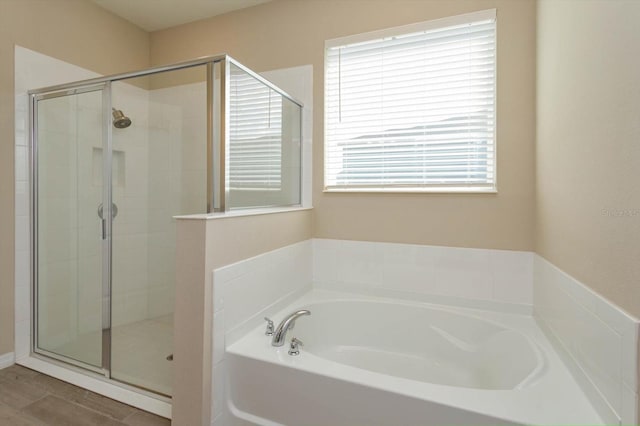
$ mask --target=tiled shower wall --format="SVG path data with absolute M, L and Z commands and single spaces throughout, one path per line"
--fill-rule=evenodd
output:
M 94 145 L 101 142 L 101 96 L 99 92 L 88 92 L 72 97 L 58 97 L 41 101 L 41 112 L 38 117 L 39 129 L 39 184 L 41 191 L 38 207 L 39 213 L 39 247 L 38 260 L 40 275 L 40 342 L 44 348 L 56 348 L 74 339 L 78 333 L 99 332 L 102 325 L 100 317 L 94 318 L 94 312 L 100 312 L 100 270 L 99 240 L 93 232 L 97 230 L 94 224 L 100 222 L 95 218 L 96 206 L 101 202 L 100 195 L 93 190 L 95 183 L 91 174 Z M 81 280 L 88 285 L 79 286 Z
M 31 329 L 30 312 L 30 264 L 29 195 L 29 174 L 28 125 L 28 101 L 26 93 L 28 89 L 62 83 L 69 81 L 98 77 L 96 74 L 72 65 L 26 49 L 16 46 L 15 51 L 15 128 L 16 132 L 15 147 L 15 175 L 16 195 L 15 204 L 16 222 L 15 245 L 15 279 L 16 283 L 15 294 L 15 357 L 19 359 L 28 356 L 30 348 Z M 61 303 L 68 303 L 61 299 Z
M 148 307 L 150 317 L 172 314 L 175 294 L 174 285 L 176 273 L 175 268 L 175 224 L 174 215 L 202 213 L 206 212 L 206 82 L 201 82 L 158 89 L 149 91 L 150 109 L 150 141 L 148 154 L 150 178 L 148 188 L 149 205 L 148 216 L 148 272 L 149 284 Z
M 115 109 L 120 109 L 133 120 L 131 126 L 125 129 L 112 129 L 113 150 L 113 172 L 112 186 L 113 202 L 118 205 L 118 213 L 113 222 L 112 273 L 112 325 L 117 326 L 143 320 L 148 318 L 148 305 L 149 287 L 147 253 L 149 249 L 147 222 L 149 199 L 147 188 L 149 179 L 149 139 L 147 130 L 150 120 L 148 91 L 130 84 L 120 82 L 112 84 L 112 102 Z

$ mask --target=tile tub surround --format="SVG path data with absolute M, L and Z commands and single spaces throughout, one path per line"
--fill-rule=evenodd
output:
M 532 276 L 533 256 L 532 252 L 464 248 L 324 239 L 313 239 L 313 275 L 314 287 L 345 291 L 355 291 L 400 298 L 422 297 L 440 303 L 512 310 L 526 313 L 530 312 L 533 300 L 532 291 Z
M 276 250 L 213 271 L 214 292 L 213 345 L 213 424 L 222 424 L 227 415 L 224 405 L 226 365 L 224 359 L 224 348 L 262 322 L 264 316 L 269 316 L 311 287 L 328 288 L 385 295 L 400 298 L 422 298 L 453 304 L 531 313 L 531 300 L 532 254 L 527 252 L 515 252 L 496 250 L 485 250 L 337 240 L 314 239 Z
M 312 288 L 337 290 L 368 295 L 406 299 L 532 315 L 535 308 L 536 319 L 560 353 L 570 352 L 564 359 L 574 373 L 579 372 L 576 378 L 604 419 L 610 423 L 636 424 L 638 393 L 638 321 L 617 308 L 533 253 L 513 251 L 476 249 L 338 240 L 311 239 Z M 267 311 L 265 302 L 260 312 L 251 313 L 250 304 L 271 286 L 280 284 L 261 280 L 256 268 L 260 261 L 253 257 L 253 268 L 242 262 L 214 271 L 214 370 L 213 375 L 215 424 L 223 424 L 228 415 L 224 406 L 224 383 L 227 372 L 222 341 L 226 336 L 227 347 L 244 334 L 250 324 L 258 325 Z M 237 281 L 236 294 L 231 300 L 242 300 L 242 293 L 249 298 L 246 305 L 231 305 L 240 310 L 230 324 L 224 323 L 227 298 L 223 296 L 228 284 L 242 276 L 246 277 Z M 283 268 L 288 263 L 280 259 Z M 245 327 L 237 327 L 244 321 Z
M 572 372 L 608 424 L 638 424 L 638 388 L 639 378 L 638 364 L 640 323 L 638 319 L 631 316 L 543 258 L 536 254 L 534 262 L 534 315 L 573 370 Z
M 263 317 L 272 315 L 310 289 L 312 280 L 312 240 L 307 240 L 223 267 L 213 271 L 214 294 L 213 359 L 213 372 L 212 376 L 213 390 L 212 418 L 215 425 L 224 425 L 225 412 L 224 405 L 226 364 L 224 358 L 225 347 L 257 325 L 264 322 Z
M 212 382 L 214 363 L 214 351 L 224 350 L 224 345 L 214 345 L 214 322 L 218 328 L 223 324 L 219 317 L 214 321 L 214 302 L 218 309 L 229 301 L 213 297 L 220 296 L 220 291 L 214 292 L 213 271 L 220 268 L 276 250 L 311 240 L 311 211 L 307 209 L 292 210 L 247 216 L 233 216 L 205 215 L 177 218 L 177 294 L 174 318 L 174 370 L 180 373 L 174 375 L 173 386 L 174 392 L 172 416 L 176 424 L 199 424 L 208 425 L 212 423 Z M 307 259 L 306 270 L 311 270 L 310 254 L 300 259 Z M 306 282 L 301 285 L 310 285 L 310 271 Z M 216 374 L 216 382 L 224 375 Z M 257 292 L 270 290 L 258 287 Z

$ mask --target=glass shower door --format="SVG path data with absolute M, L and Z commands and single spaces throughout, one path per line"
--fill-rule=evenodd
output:
M 114 380 L 167 396 L 172 396 L 173 317 L 175 292 L 176 224 L 173 216 L 206 212 L 207 206 L 207 73 L 205 65 L 145 76 L 120 80 L 112 83 L 112 105 L 126 120 L 120 124 L 115 121 L 112 130 L 112 187 L 113 203 L 118 206 L 118 214 L 113 221 L 112 246 L 112 313 L 110 377 Z
M 101 217 L 108 217 L 109 210 L 101 208 L 109 198 L 103 177 L 108 161 L 102 154 L 107 151 L 106 129 L 103 124 L 107 105 L 106 84 L 86 88 L 40 95 L 34 97 L 35 141 L 33 151 L 35 174 L 34 223 L 36 302 L 36 325 L 33 351 L 100 372 L 107 368 L 103 355 L 103 341 L 108 341 L 108 294 L 103 287 L 104 274 L 108 272 L 108 257 L 107 225 Z

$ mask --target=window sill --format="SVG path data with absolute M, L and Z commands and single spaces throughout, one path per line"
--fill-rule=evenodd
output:
M 361 193 L 384 194 L 468 194 L 472 195 L 479 194 L 498 194 L 497 188 L 484 188 L 462 187 L 450 187 L 448 188 L 331 188 L 322 190 L 325 193 Z

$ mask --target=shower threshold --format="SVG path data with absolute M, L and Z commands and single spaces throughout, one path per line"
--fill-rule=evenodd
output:
M 172 363 L 166 360 L 166 354 L 172 353 L 172 315 L 168 315 L 115 326 L 112 330 L 113 347 L 112 356 L 112 372 L 113 380 L 108 379 L 102 375 L 47 356 L 33 353 L 29 356 L 15 361 L 18 364 L 86 389 L 166 418 L 171 418 L 171 398 L 166 395 L 171 395 Z M 61 346 L 56 351 L 71 358 L 78 351 L 86 351 L 95 338 L 90 332 L 69 343 Z M 129 355 L 136 353 L 135 358 Z
M 167 360 L 167 355 L 172 353 L 173 330 L 172 328 L 173 318 L 172 314 L 114 326 L 111 333 L 111 375 L 114 379 L 167 396 L 171 396 L 172 363 Z M 97 352 L 91 356 L 99 359 L 101 349 L 94 344 L 97 332 L 82 334 L 75 340 L 55 348 L 54 352 L 74 359 L 76 354 L 82 354 L 86 355 L 92 351 Z

